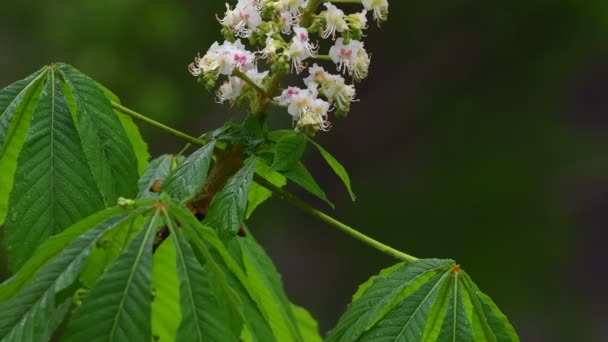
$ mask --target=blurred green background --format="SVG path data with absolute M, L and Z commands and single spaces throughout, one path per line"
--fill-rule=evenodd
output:
M 389 23 L 371 27 L 365 44 L 373 56 L 370 77 L 358 87 L 359 99 L 348 118 L 334 121 L 333 130 L 317 137 L 350 171 L 358 200 L 352 204 L 339 181 L 312 150 L 306 154 L 306 162 L 338 206 L 331 214 L 390 245 L 419 257 L 448 257 L 456 259 L 509 316 L 524 341 L 608 341 L 606 253 L 608 210 L 608 8 L 607 0 L 466 1 L 419 1 L 391 0 Z M 215 13 L 223 13 L 224 1 L 111 0 L 99 1 L 62 0 L 24 2 L 0 1 L 0 86 L 5 86 L 51 61 L 69 62 L 116 92 L 127 106 L 195 135 L 216 127 L 229 118 L 243 118 L 243 112 L 214 104 L 213 94 L 203 90 L 185 69 L 197 52 L 204 53 L 211 42 L 220 39 Z M 261 208 L 250 224 L 280 269 L 289 295 L 316 315 L 324 332 L 334 325 L 359 283 L 395 261 L 311 218 L 275 198 Z M 154 155 L 177 151 L 183 144 L 172 137 L 141 126 Z M 290 127 L 288 114 L 276 112 L 270 121 L 274 128 Z M 293 190 L 321 207 L 325 206 L 292 186 Z

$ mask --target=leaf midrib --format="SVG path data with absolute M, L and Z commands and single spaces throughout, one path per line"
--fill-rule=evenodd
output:
M 158 212 L 156 212 L 148 224 L 148 227 L 143 229 L 147 229 L 141 245 L 131 268 L 125 289 L 122 293 L 117 312 L 118 313 L 114 318 L 114 320 L 108 338 L 109 341 L 113 341 L 115 332 L 118 325 L 118 318 L 120 317 L 123 310 L 125 301 L 131 285 L 134 275 L 134 271 L 137 267 L 146 246 L 146 242 L 148 239 L 148 237 L 152 230 L 152 228 L 155 224 L 158 217 Z
M 399 334 L 395 337 L 394 342 L 398 341 L 398 340 L 410 323 L 414 317 L 420 309 L 426 302 L 429 298 L 431 294 L 435 291 L 439 284 L 442 284 L 445 279 L 450 273 L 449 269 L 437 282 L 431 289 L 429 292 L 422 301 L 416 308 L 416 309 L 409 318 L 404 325 Z

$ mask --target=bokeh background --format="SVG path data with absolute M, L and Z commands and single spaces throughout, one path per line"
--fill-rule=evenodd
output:
M 358 87 L 359 99 L 348 118 L 334 121 L 334 128 L 317 139 L 348 167 L 358 199 L 352 204 L 338 180 L 311 149 L 305 161 L 338 207 L 334 211 L 294 187 L 289 188 L 366 233 L 418 257 L 448 257 L 456 259 L 509 316 L 524 341 L 608 341 L 607 261 L 608 187 L 608 4 L 605 0 L 418 1 L 391 0 L 390 20 L 379 29 L 372 25 L 365 44 L 373 56 L 370 77 Z M 223 13 L 224 1 L 113 0 L 95 1 L 50 0 L 46 1 L 0 1 L 0 86 L 5 86 L 51 61 L 69 62 L 119 94 L 127 106 L 195 135 L 214 128 L 229 118 L 241 119 L 244 112 L 215 104 L 212 97 L 187 73 L 186 66 L 197 52 L 204 53 L 212 42 L 221 38 L 214 13 Z M 250 224 L 282 272 L 288 295 L 315 314 L 323 332 L 332 328 L 359 284 L 395 261 L 313 219 L 275 198 L 262 206 Z M 184 145 L 172 137 L 141 126 L 154 155 L 175 152 Z M 276 128 L 290 127 L 289 116 L 277 111 L 270 122 Z

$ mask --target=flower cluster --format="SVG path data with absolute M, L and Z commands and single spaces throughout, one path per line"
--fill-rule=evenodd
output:
M 222 17 L 217 16 L 226 40 L 223 44 L 214 43 L 203 57 L 197 57 L 189 66 L 189 72 L 209 88 L 214 88 L 219 77 L 226 76 L 216 93 L 216 102 L 238 104 L 243 99 L 250 100 L 253 110 L 263 108 L 270 103 L 284 107 L 293 118 L 295 129 L 313 135 L 317 130 L 327 131 L 331 126 L 328 118 L 332 112 L 337 116 L 347 116 L 352 102 L 357 101 L 354 83 L 367 77 L 371 59 L 362 42 L 363 32 L 367 27 L 368 12 L 378 24 L 388 18 L 388 0 L 359 0 L 362 7 L 360 12 L 348 14 L 330 2 L 321 3 L 317 0 L 239 0 L 234 7 L 226 3 L 226 11 Z M 280 81 L 288 73 L 299 75 L 305 72 L 309 73 L 303 79 L 304 87 L 288 87 L 282 91 Z M 331 61 L 335 66 L 335 75 L 318 65 L 323 61 Z M 321 46 L 330 45 L 325 55 L 320 54 Z M 322 42 L 328 40 L 329 44 Z

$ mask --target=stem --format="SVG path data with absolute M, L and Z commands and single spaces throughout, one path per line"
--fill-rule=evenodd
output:
M 239 78 L 248 84 L 261 94 L 265 94 L 265 90 L 260 87 L 250 78 L 239 70 L 235 69 L 232 74 L 233 75 Z
M 281 198 L 293 204 L 309 214 L 338 229 L 356 239 L 380 251 L 397 259 L 405 261 L 414 261 L 419 259 L 416 257 L 406 254 L 380 242 L 356 230 L 319 210 L 314 208 L 305 202 L 295 196 L 271 183 L 257 173 L 254 176 L 254 181 L 272 192 Z M 112 106 L 120 112 L 135 118 L 167 132 L 194 145 L 200 146 L 204 146 L 205 142 L 144 116 L 119 104 L 112 102 Z
M 254 181 L 265 188 L 271 191 L 279 197 L 291 203 L 311 215 L 338 229 L 356 239 L 380 251 L 397 259 L 405 261 L 415 261 L 419 258 L 404 253 L 380 242 L 360 232 L 317 209 L 314 208 L 305 202 L 293 195 L 269 182 L 269 181 L 255 173 L 254 177 Z
M 312 58 L 314 58 L 319 60 L 330 61 L 332 60 L 330 56 L 328 55 L 317 55 Z
M 308 5 L 306 9 L 300 24 L 301 27 L 306 27 L 310 26 L 312 20 L 315 13 L 317 9 L 320 5 L 323 0 L 310 0 Z
M 360 4 L 363 2 L 360 0 L 329 0 L 329 2 L 334 3 L 347 3 Z
M 205 142 L 161 123 L 143 115 L 121 105 L 115 102 L 111 102 L 112 107 L 116 110 L 122 113 L 130 116 L 136 119 L 167 132 L 172 135 L 195 145 L 202 146 L 206 143 Z

